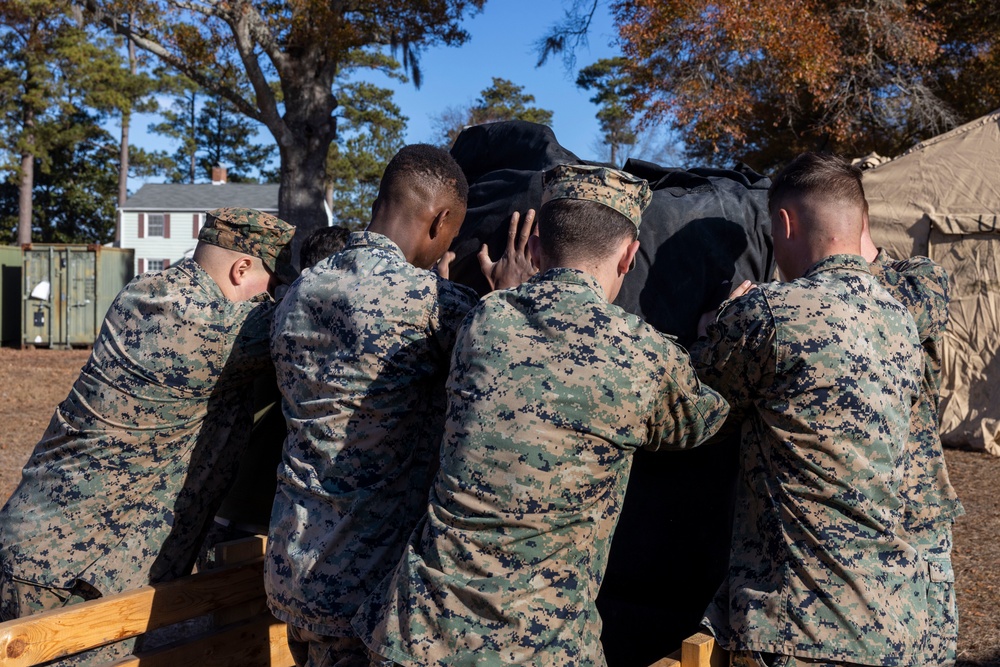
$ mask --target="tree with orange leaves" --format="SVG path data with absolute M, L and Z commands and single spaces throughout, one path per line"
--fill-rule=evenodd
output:
M 682 135 L 689 156 L 719 164 L 738 158 L 759 169 L 771 169 L 804 150 L 828 150 L 857 156 L 872 151 L 893 155 L 919 140 L 989 110 L 973 104 L 957 104 L 958 93 L 947 89 L 952 76 L 972 67 L 972 57 L 950 48 L 961 26 L 970 40 L 968 23 L 954 20 L 970 3 L 944 0 L 931 4 L 906 0 L 798 0 L 783 2 L 736 0 L 613 0 L 611 4 L 636 92 L 631 102 L 646 123 L 670 122 Z M 992 50 L 995 32 L 971 29 Z M 950 55 L 950 68 L 944 73 L 943 56 Z

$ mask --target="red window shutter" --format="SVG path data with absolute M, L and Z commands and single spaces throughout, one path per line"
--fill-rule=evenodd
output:
M 199 233 L 199 214 L 192 214 L 193 227 L 192 228 L 192 238 L 197 238 Z
M 163 238 L 170 238 L 170 214 L 164 214 L 163 233 Z
M 165 269 L 169 267 L 170 265 L 170 260 L 168 259 L 164 259 L 163 262 L 163 268 Z
M 143 273 L 145 272 L 145 259 L 139 257 L 138 262 L 138 273 L 142 274 Z
M 138 238 L 144 238 L 145 234 L 144 223 L 145 225 L 145 215 L 142 213 L 138 213 Z M 143 271 L 140 267 L 140 273 Z

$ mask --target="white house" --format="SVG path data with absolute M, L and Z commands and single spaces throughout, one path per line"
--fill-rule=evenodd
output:
M 278 184 L 256 184 L 226 183 L 225 170 L 213 171 L 213 184 L 145 184 L 119 209 L 120 247 L 135 249 L 135 273 L 162 269 L 192 253 L 207 211 L 223 207 L 240 207 L 256 209 L 277 215 L 278 209 Z

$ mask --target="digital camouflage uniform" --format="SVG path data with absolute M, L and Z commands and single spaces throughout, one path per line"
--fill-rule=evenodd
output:
M 353 638 L 350 621 L 358 606 L 398 561 L 411 530 L 423 512 L 438 452 L 445 411 L 444 383 L 454 336 L 462 319 L 476 301 L 475 292 L 408 263 L 402 251 L 387 236 L 363 231 L 350 235 L 346 249 L 303 273 L 279 306 L 274 323 L 272 349 L 288 430 L 273 508 L 265 570 L 269 606 L 279 619 L 319 637 L 295 635 L 321 644 L 324 638 Z M 363 646 L 355 639 L 356 650 L 367 656 Z
M 185 259 L 163 271 L 136 276 L 117 296 L 107 314 L 92 353 L 66 399 L 57 407 L 48 427 L 23 470 L 21 482 L 0 513 L 0 618 L 10 619 L 189 574 L 215 510 L 232 479 L 246 443 L 252 416 L 245 397 L 255 378 L 270 369 L 269 330 L 274 304 L 266 293 L 244 302 L 229 301 L 209 274 L 192 259 Z M 295 229 L 271 216 L 241 209 L 214 211 L 224 220 L 208 219 L 202 242 L 224 244 L 261 257 L 273 267 L 279 250 L 287 245 Z
M 686 353 L 669 338 L 610 303 L 600 282 L 588 273 L 568 268 L 553 268 L 516 289 L 491 293 L 472 310 L 457 338 L 447 384 L 448 409 L 439 470 L 431 490 L 427 512 L 413 535 L 397 568 L 359 610 L 353 625 L 374 654 L 405 665 L 604 665 L 600 619 L 595 603 L 636 448 L 691 448 L 713 434 L 723 423 L 729 407 L 714 391 L 700 385 Z M 608 168 L 562 164 L 544 174 L 542 205 L 557 199 L 576 199 L 607 206 L 638 226 L 650 196 L 647 182 Z
M 578 270 L 553 269 L 514 290 L 491 293 L 473 310 L 458 336 L 447 386 L 449 401 L 440 468 L 431 492 L 427 515 L 413 535 L 399 567 L 359 612 L 354 625 L 373 651 L 403 665 L 604 665 L 600 619 L 595 603 L 636 448 L 692 448 L 714 433 L 727 416 L 728 406 L 713 390 L 699 383 L 686 352 L 652 327 L 608 302 L 598 280 Z
M 928 599 L 928 639 L 926 665 L 949 665 L 955 662 L 958 628 L 957 605 L 954 586 L 954 572 L 951 564 L 952 524 L 964 511 L 949 478 L 939 433 L 940 342 L 948 322 L 949 285 L 946 271 L 925 256 L 895 261 L 881 249 L 871 267 L 873 274 L 894 298 L 908 308 L 916 323 L 924 351 L 924 370 L 919 398 L 910 425 L 911 434 L 901 490 L 905 505 L 901 533 L 929 564 Z
M 919 390 L 922 361 L 917 330 L 906 309 L 881 288 L 860 256 L 836 254 L 817 263 L 795 282 L 763 284 L 744 296 L 724 303 L 716 321 L 708 327 L 708 339 L 699 341 L 691 352 L 702 380 L 721 391 L 743 423 L 740 473 L 729 576 L 705 615 L 723 648 L 779 654 L 823 661 L 877 665 L 920 665 L 926 619 L 927 568 L 899 532 L 903 510 L 900 487 L 911 410 Z

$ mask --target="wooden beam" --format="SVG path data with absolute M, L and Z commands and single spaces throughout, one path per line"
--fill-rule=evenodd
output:
M 261 559 L 246 564 L 209 571 L 162 584 L 147 586 L 111 596 L 81 603 L 0 624 L 0 662 L 5 667 L 30 667 L 39 663 L 126 639 L 154 629 L 229 607 L 253 601 L 264 596 Z
M 195 639 L 115 662 L 110 667 L 175 667 L 179 665 L 195 665 L 199 667 L 294 667 L 294 662 L 288 648 L 285 625 L 267 613 L 245 622 L 204 635 Z
M 681 667 L 721 667 L 725 665 L 725 652 L 717 646 L 714 637 L 704 633 L 698 633 L 684 640 L 681 647 Z
M 255 535 L 217 544 L 215 548 L 216 561 L 223 566 L 252 561 L 265 556 L 267 536 Z

